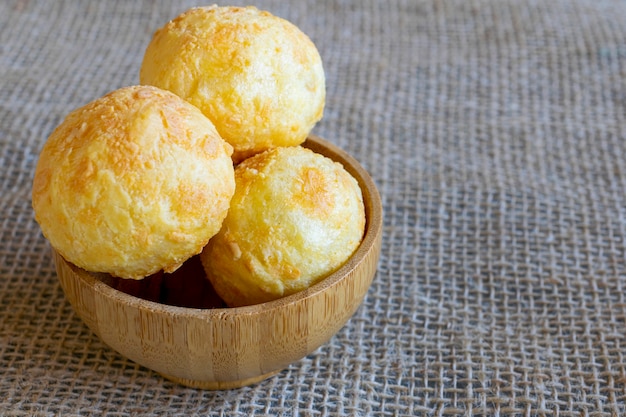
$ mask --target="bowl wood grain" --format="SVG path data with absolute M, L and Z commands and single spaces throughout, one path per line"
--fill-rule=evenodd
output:
M 108 275 L 88 272 L 68 262 L 53 249 L 54 259 L 59 280 L 67 298 L 81 319 L 101 340 L 124 356 L 181 384 L 204 389 L 228 389 L 256 383 L 276 373 L 317 349 L 342 328 L 362 302 L 375 275 L 380 253 L 382 229 L 382 206 L 379 194 L 371 178 L 355 159 L 339 148 L 316 136 L 310 136 L 303 145 L 342 164 L 357 180 L 363 192 L 366 216 L 366 228 L 363 241 L 355 253 L 340 269 L 306 290 L 277 300 L 252 306 L 233 308 L 193 308 L 170 305 L 134 296 L 114 288 Z

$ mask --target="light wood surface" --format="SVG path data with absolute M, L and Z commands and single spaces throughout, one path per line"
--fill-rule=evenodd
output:
M 337 147 L 312 135 L 303 145 L 342 164 L 358 181 L 363 192 L 367 222 L 364 239 L 356 253 L 337 271 L 309 289 L 272 302 L 240 308 L 192 308 L 169 305 L 133 296 L 112 287 L 110 277 L 85 271 L 65 261 L 58 253 L 53 252 L 59 279 L 67 298 L 86 325 L 108 345 L 126 357 L 175 381 L 188 386 L 206 389 L 228 389 L 255 383 L 276 373 L 310 353 L 329 340 L 347 321 L 360 305 L 375 275 L 379 258 L 382 234 L 382 204 L 376 187 L 369 175 L 353 158 Z

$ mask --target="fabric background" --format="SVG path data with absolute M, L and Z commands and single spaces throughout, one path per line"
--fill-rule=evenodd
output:
M 63 1 L 8 0 L 0 2 L 0 416 L 278 415 L 285 416 L 381 415 L 484 416 L 617 416 L 626 414 L 626 193 L 626 2 L 602 0 L 536 0 L 249 1 L 298 25 L 316 43 L 324 61 L 327 78 L 326 114 L 313 132 L 342 147 L 362 163 L 376 181 L 385 207 L 383 247 L 377 275 L 362 307 L 338 334 L 314 353 L 260 384 L 235 390 L 212 392 L 181 387 L 131 362 L 104 345 L 73 313 L 57 281 L 48 245 L 33 218 L 30 200 L 32 174 L 43 142 L 69 111 L 121 86 L 136 84 L 143 52 L 154 30 L 195 3 L 191 1 Z

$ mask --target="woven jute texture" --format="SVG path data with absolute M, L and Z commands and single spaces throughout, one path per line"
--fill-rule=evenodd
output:
M 213 392 L 182 387 L 124 358 L 100 341 L 74 313 L 57 281 L 48 244 L 33 219 L 30 198 L 33 171 L 43 142 L 68 112 L 118 87 L 138 83 L 138 71 L 145 48 L 156 28 L 196 3 L 188 1 L 3 1 L 0 7 L 0 416 L 278 415 L 283 416 L 379 415 L 384 416 L 626 416 L 626 1 L 519 0 L 261 1 L 253 4 L 296 23 L 315 42 L 323 58 L 327 77 L 327 110 L 314 132 L 348 151 L 370 172 L 380 191 L 384 207 L 383 245 L 378 271 L 366 299 L 347 325 L 320 349 L 271 378 L 251 387 Z

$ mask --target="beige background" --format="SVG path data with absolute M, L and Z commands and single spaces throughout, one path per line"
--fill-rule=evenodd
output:
M 225 392 L 205 392 L 178 386 L 130 362 L 100 342 L 73 313 L 58 284 L 47 245 L 32 217 L 29 189 L 38 153 L 47 136 L 69 111 L 113 89 L 136 83 L 143 51 L 155 29 L 196 2 L 147 1 L 6 1 L 0 5 L 0 416 L 276 415 L 291 416 L 369 415 L 498 416 L 617 416 L 626 414 L 626 242 L 626 2 L 615 0 L 485 1 L 263 1 L 255 4 L 297 24 L 318 45 L 327 73 L 327 108 L 315 132 L 351 153 L 368 169 L 380 189 L 385 209 L 383 250 L 377 275 L 364 303 L 347 326 L 317 352 L 256 386 Z

